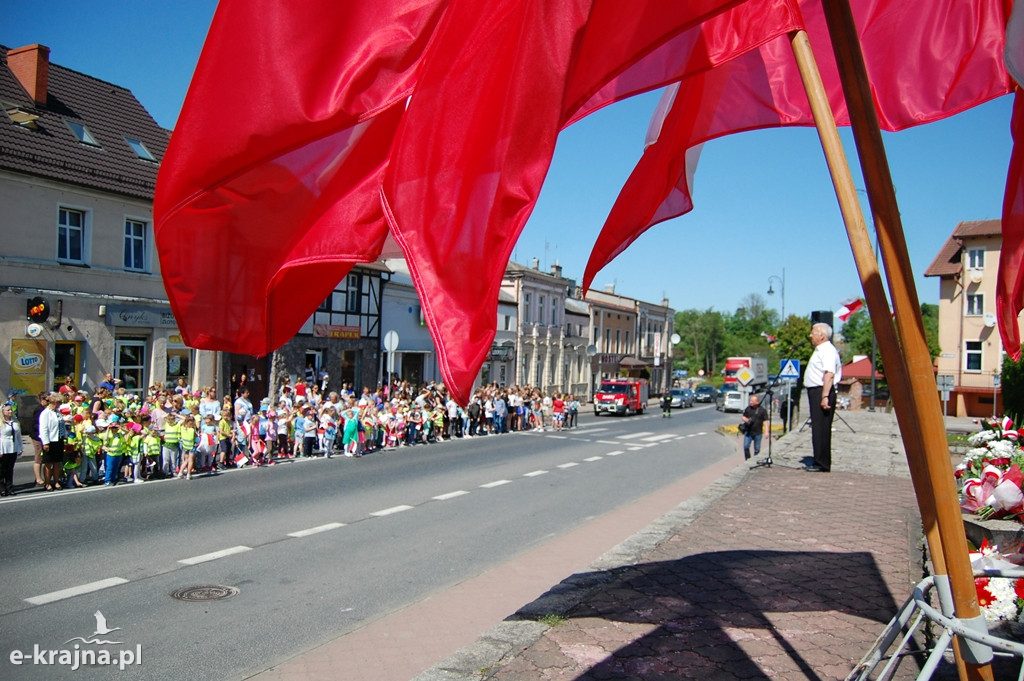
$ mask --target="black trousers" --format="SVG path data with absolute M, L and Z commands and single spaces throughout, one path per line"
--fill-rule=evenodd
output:
M 836 391 L 833 385 L 828 396 L 829 409 L 823 409 L 821 404 L 823 393 L 823 387 L 807 387 L 812 436 L 812 445 L 814 464 L 827 471 L 831 469 L 831 449 L 832 427 L 836 405 Z

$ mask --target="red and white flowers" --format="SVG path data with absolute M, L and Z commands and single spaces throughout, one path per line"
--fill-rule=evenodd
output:
M 983 429 L 971 436 L 968 440 L 972 447 L 955 471 L 960 487 L 961 509 L 984 518 L 1024 519 L 1024 473 L 1021 468 L 1024 464 L 1024 456 L 1019 443 L 1022 432 L 1014 429 L 1012 421 L 1006 419 L 982 421 Z

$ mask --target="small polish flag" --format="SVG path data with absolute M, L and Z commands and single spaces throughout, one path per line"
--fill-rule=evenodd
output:
M 858 298 L 851 298 L 842 302 L 840 307 L 836 312 L 836 317 L 841 321 L 845 322 L 857 311 L 863 307 L 863 300 Z

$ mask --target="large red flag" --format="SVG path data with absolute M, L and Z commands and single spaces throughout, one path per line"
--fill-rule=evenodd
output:
M 594 247 L 582 281 L 587 289 L 598 272 L 650 226 L 692 210 L 690 182 L 694 168 L 686 151 L 719 136 L 752 129 L 814 123 L 788 38 L 781 36 L 716 68 L 683 79 L 656 142 L 648 146 L 616 201 Z M 853 6 L 881 126 L 890 132 L 944 118 L 1009 92 L 1009 85 L 1002 59 L 1004 17 L 1002 0 L 936 0 L 925 13 L 912 4 L 883 0 L 866 0 Z M 820 4 L 817 0 L 803 0 L 800 5 L 837 124 L 848 125 L 849 120 Z
M 190 346 L 264 355 L 288 341 L 355 263 L 375 260 L 387 233 L 378 198 L 379 180 L 422 53 L 446 4 L 438 0 L 380 0 L 370 3 L 343 3 L 321 0 L 297 6 L 272 0 L 222 0 L 217 10 L 184 105 L 160 171 L 154 205 L 156 239 L 167 293 L 182 334 Z
M 499 0 L 482 5 L 468 0 L 452 1 L 426 55 L 392 152 L 381 195 L 393 236 L 402 248 L 421 299 L 426 320 L 437 345 L 439 363 L 445 383 L 455 398 L 463 403 L 494 338 L 498 292 L 508 257 L 533 207 L 551 159 L 559 131 L 579 104 L 566 105 L 570 93 L 584 103 L 606 82 L 637 61 L 653 45 L 659 45 L 732 4 L 736 0 L 702 0 L 684 3 L 653 0 L 647 3 L 595 3 L 590 0 L 552 3 L 547 0 Z
M 1016 361 L 1020 361 L 1021 345 L 1018 316 L 1024 306 L 1024 219 L 1024 95 L 1019 91 L 1015 94 L 1011 124 L 1011 131 L 1014 142 L 1008 169 L 1001 220 L 1002 242 L 997 283 L 996 300 L 999 330 L 1004 349 Z

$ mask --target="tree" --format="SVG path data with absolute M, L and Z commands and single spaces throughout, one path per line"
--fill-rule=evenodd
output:
M 1000 382 L 1002 394 L 1004 415 L 1008 416 L 1019 426 L 1019 422 L 1024 414 L 1024 359 L 1015 362 L 1012 358 L 1004 354 L 1001 371 Z

